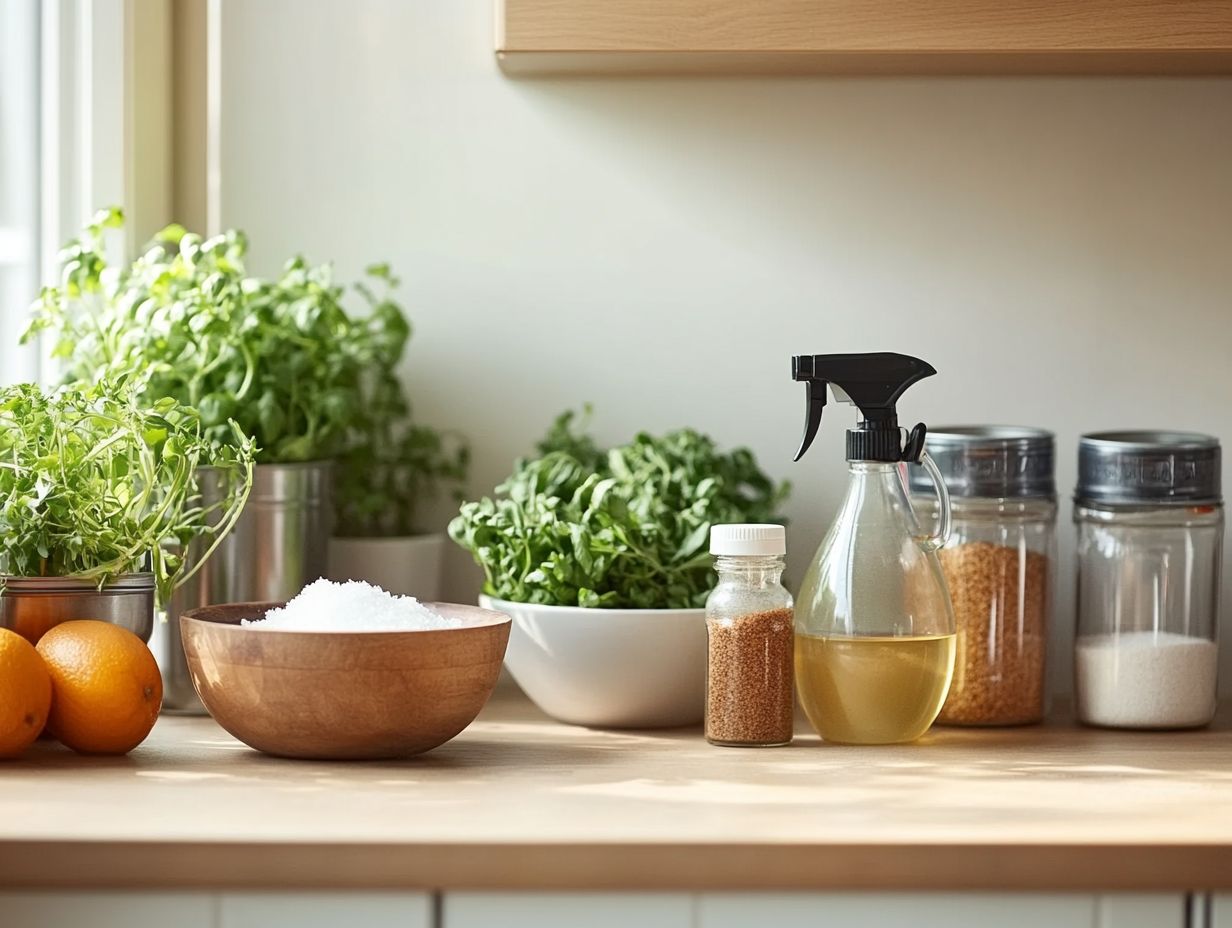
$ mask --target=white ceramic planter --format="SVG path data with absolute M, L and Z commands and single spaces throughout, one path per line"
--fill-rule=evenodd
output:
M 393 594 L 413 596 L 423 601 L 438 601 L 441 597 L 442 564 L 446 538 L 443 534 L 386 538 L 352 538 L 334 537 L 330 539 L 328 577 L 334 581 L 361 580 L 374 584 Z
M 513 620 L 505 661 L 510 673 L 529 698 L 544 711 L 562 722 L 595 727 L 634 728 L 660 728 L 698 724 L 703 718 L 707 641 L 703 610 L 642 610 L 596 609 L 518 604 L 483 596 L 479 600 L 484 607 L 508 614 Z

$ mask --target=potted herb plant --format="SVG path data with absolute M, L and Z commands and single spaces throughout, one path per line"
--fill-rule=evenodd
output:
M 117 623 L 148 640 L 152 630 L 156 603 L 165 605 L 176 587 L 188 581 L 217 548 L 240 515 L 252 482 L 254 446 L 231 422 L 232 442 L 225 446 L 206 437 L 199 413 L 168 398 L 146 406 L 137 400 L 129 383 L 105 380 L 85 388 L 63 388 L 50 394 L 29 383 L 0 390 L 0 622 L 33 642 L 58 623 L 84 617 Z M 200 506 L 197 479 L 203 465 L 228 476 L 229 492 L 207 507 Z M 182 553 L 192 543 L 204 546 L 196 564 L 187 564 Z
M 105 253 L 105 234 L 124 222 L 119 209 L 100 212 L 79 238 L 61 251 L 61 283 L 42 292 L 27 337 L 48 330 L 56 335 L 53 354 L 63 360 L 68 382 L 91 382 L 99 376 L 141 372 L 144 398 L 154 402 L 167 396 L 199 410 L 206 437 L 233 444 L 241 435 L 255 440 L 257 464 L 250 501 L 219 553 L 176 597 L 170 612 L 218 602 L 285 599 L 327 571 L 332 461 L 343 451 L 362 405 L 361 382 L 370 366 L 390 363 L 388 329 L 399 324 L 388 304 L 371 318 L 354 320 L 343 307 L 344 289 L 334 283 L 329 265 L 312 266 L 299 256 L 288 261 L 275 279 L 250 276 L 244 267 L 248 240 L 236 229 L 205 240 L 177 226 L 167 227 L 131 264 L 110 266 Z M 196 707 L 177 639 L 168 643 L 166 701 L 170 707 Z M 207 473 L 199 481 L 204 504 L 211 507 L 232 492 L 225 473 Z
M 411 331 L 401 308 L 390 297 L 399 282 L 386 264 L 369 267 L 369 277 L 384 285 L 381 294 L 362 284 L 356 286 L 370 305 L 369 318 L 382 320 L 380 335 L 383 342 L 380 358 L 367 373 L 362 386 L 362 402 L 345 450 L 334 473 L 335 528 L 329 551 L 330 576 L 336 580 L 363 579 L 396 594 L 415 596 L 428 602 L 439 599 L 445 534 L 422 533 L 418 518 L 424 502 L 437 496 L 444 485 L 452 487 L 457 498 L 469 464 L 469 449 L 459 437 L 412 421 L 411 407 L 397 369 Z
M 493 497 L 464 504 L 448 532 L 484 569 L 483 603 L 511 615 L 513 623 L 506 661 L 511 674 L 531 699 L 552 716 L 570 723 L 618 727 L 661 727 L 696 723 L 702 718 L 706 651 L 703 605 L 715 580 L 707 545 L 711 524 L 738 522 L 774 522 L 790 488 L 767 477 L 747 448 L 722 453 L 711 438 L 687 428 L 656 437 L 645 433 L 604 453 L 567 412 L 558 418 L 533 459 L 520 461 Z

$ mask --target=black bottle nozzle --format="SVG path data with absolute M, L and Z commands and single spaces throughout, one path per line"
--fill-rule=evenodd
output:
M 918 358 L 895 353 L 875 353 L 804 355 L 794 356 L 792 360 L 792 378 L 807 384 L 805 433 L 794 460 L 800 460 L 815 438 L 820 425 L 828 388 L 833 390 L 838 401 L 851 403 L 859 409 L 862 417 L 857 428 L 847 432 L 848 460 L 901 461 L 918 461 L 927 431 L 922 423 L 913 429 L 905 445 L 901 443 L 897 417 L 896 403 L 906 389 L 918 381 L 937 372 L 932 366 Z

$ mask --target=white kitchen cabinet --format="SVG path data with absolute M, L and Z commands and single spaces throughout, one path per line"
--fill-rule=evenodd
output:
M 208 893 L 112 892 L 0 892 L 0 928 L 435 928 L 432 894 L 412 892 L 321 892 L 281 893 L 267 892 Z
M 0 924 L 5 928 L 215 928 L 215 897 L 208 893 L 42 891 L 38 892 L 4 892 L 0 893 Z
M 1185 898 L 1182 894 L 1132 895 L 968 893 L 835 893 L 721 894 L 704 894 L 698 898 L 696 928 L 756 928 L 765 923 L 780 928 L 1005 928 L 1185 928 Z
M 297 893 L 247 892 L 222 894 L 216 928 L 433 928 L 433 908 L 431 894 L 409 892 L 343 892 Z
M 1209 909 L 1210 919 L 1208 924 L 1210 928 L 1232 928 L 1232 893 L 1216 893 L 1209 897 Z
M 438 928 L 591 928 L 693 928 L 693 897 L 685 893 L 616 894 L 602 893 L 452 893 L 444 896 L 442 922 Z
M 770 923 L 777 928 L 1053 928 L 1185 928 L 1185 896 L 1180 894 L 900 893 L 763 893 L 645 894 L 529 893 L 469 893 L 445 895 L 441 928 L 615 928 L 759 928 Z M 1228 923 L 1221 928 L 1232 928 L 1232 911 Z
M 1186 897 L 1182 894 L 840 893 L 451 893 L 443 896 L 438 914 L 431 894 L 416 892 L 233 892 L 229 893 L 47 892 L 0 892 L 0 926 L 7 928 L 359 928 L 733 928 L 931 928 L 1203 928 L 1186 924 Z M 1232 893 L 1212 898 L 1210 928 L 1232 928 Z
M 782 894 L 705 894 L 699 898 L 697 928 L 751 928 L 763 924 L 774 924 L 776 928 L 967 928 L 1094 928 L 1096 901 L 1093 896 L 1076 894 L 987 894 L 786 893 Z
M 1176 893 L 1134 894 L 1123 893 L 1119 894 L 1106 894 L 1099 897 L 1097 928 L 1186 928 L 1186 895 Z M 1191 925 L 1187 928 L 1204 928 L 1200 925 Z

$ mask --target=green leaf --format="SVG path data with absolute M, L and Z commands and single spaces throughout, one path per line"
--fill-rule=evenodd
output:
M 256 404 L 258 428 L 256 432 L 262 442 L 278 442 L 282 437 L 286 421 L 286 415 L 280 403 L 278 394 L 272 390 L 261 395 Z
M 233 396 L 225 392 L 216 391 L 208 394 L 200 400 L 197 406 L 203 424 L 208 427 L 222 424 L 228 421 L 234 416 L 236 404 Z
M 155 235 L 155 240 L 161 242 L 166 242 L 177 246 L 188 232 L 181 224 L 173 223 L 168 225 Z
M 680 544 L 671 560 L 675 562 L 687 561 L 695 554 L 708 542 L 711 526 L 709 522 L 703 522 L 696 527 Z

